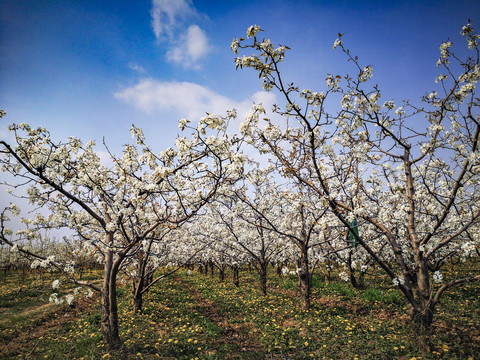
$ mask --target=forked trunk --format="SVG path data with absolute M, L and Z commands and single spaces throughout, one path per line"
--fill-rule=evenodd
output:
M 410 160 L 410 148 L 405 148 L 403 161 L 405 168 L 405 173 L 407 189 L 408 209 L 408 224 L 407 228 L 409 239 L 413 245 L 414 251 L 414 257 L 416 273 L 416 278 L 414 282 L 414 286 L 418 297 L 418 302 L 413 299 L 409 300 L 411 309 L 412 320 L 422 326 L 431 326 L 433 319 L 433 312 L 436 305 L 432 298 L 432 290 L 429 277 L 429 272 L 427 260 L 420 249 L 420 240 L 416 231 L 415 224 L 415 204 L 414 200 L 415 192 L 415 185 L 412 167 L 412 163 Z

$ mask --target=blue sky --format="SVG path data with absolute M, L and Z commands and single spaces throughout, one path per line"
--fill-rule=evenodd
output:
M 475 27 L 480 27 L 480 1 L 465 1 L 210 1 L 166 0 L 66 1 L 2 0 L 0 4 L 0 107 L 8 112 L 0 124 L 0 136 L 5 138 L 8 124 L 23 122 L 47 127 L 58 141 L 74 135 L 85 141 L 95 139 L 100 144 L 103 136 L 115 152 L 119 153 L 122 144 L 132 141 L 129 130 L 132 123 L 144 129 L 147 139 L 159 151 L 172 145 L 178 131 L 177 121 L 185 116 L 194 121 L 207 112 L 223 113 L 234 106 L 239 110 L 239 119 L 254 101 L 268 105 L 276 100 L 273 95 L 263 93 L 257 75 L 250 70 L 236 71 L 230 46 L 233 37 L 243 37 L 248 26 L 258 23 L 265 31 L 264 36 L 292 48 L 283 67 L 286 78 L 301 87 L 319 91 L 324 90 L 326 73 L 343 74 L 351 69 L 344 55 L 331 49 L 338 32 L 344 33 L 344 42 L 364 65 L 373 65 L 374 80 L 380 84 L 383 99 L 414 99 L 433 89 L 440 43 L 449 39 L 465 48 L 458 33 L 469 17 Z

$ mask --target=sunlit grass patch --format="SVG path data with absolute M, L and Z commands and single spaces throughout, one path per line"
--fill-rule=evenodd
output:
M 58 307 L 49 304 L 49 298 L 52 292 L 51 283 L 57 275 L 49 273 L 41 274 L 41 280 L 39 280 L 39 274 L 34 272 L 21 272 L 16 272 L 2 273 L 0 281 L 0 340 L 6 341 L 11 339 L 16 335 L 26 329 L 42 322 L 49 318 L 55 311 Z
M 270 289 L 266 297 L 262 296 L 256 282 L 256 275 L 252 273 L 242 273 L 243 277 L 239 290 L 229 282 L 220 283 L 214 278 L 198 274 L 183 277 L 201 292 L 203 296 L 215 301 L 225 317 L 260 339 L 265 356 L 280 357 L 284 356 L 298 358 L 344 358 L 345 354 L 351 354 L 353 358 L 366 359 L 412 357 L 420 358 L 417 339 L 414 328 L 406 314 L 406 304 L 398 290 L 391 285 L 391 281 L 375 274 L 365 279 L 365 290 L 356 290 L 348 283 L 333 280 L 329 285 L 319 278 L 314 283 L 311 310 L 307 312 L 301 311 L 296 296 L 296 281 L 294 277 L 279 278 L 273 275 L 269 278 Z M 456 343 L 453 339 L 443 339 L 437 333 L 431 336 L 431 352 L 423 355 L 423 358 L 456 358 L 461 352 L 457 350 L 454 355 L 450 343 Z M 463 353 L 475 353 L 473 348 Z
M 480 306 L 477 283 L 470 283 L 451 291 L 441 300 L 432 329 L 426 331 L 426 343 L 429 351 L 420 354 L 418 336 L 407 315 L 406 305 L 399 292 L 389 281 L 376 274 L 365 277 L 365 290 L 355 290 L 350 284 L 333 279 L 329 284 L 316 275 L 312 292 L 312 308 L 302 312 L 296 293 L 296 279 L 279 277 L 271 271 L 267 296 L 263 296 L 259 288 L 258 274 L 242 270 L 240 288 L 233 285 L 229 272 L 224 282 L 195 271 L 180 270 L 176 275 L 158 283 L 145 295 L 143 313 L 133 313 L 133 302 L 129 285 L 118 288 L 119 302 L 120 332 L 128 358 L 137 359 L 169 358 L 178 359 L 221 359 L 225 358 L 260 359 L 264 358 L 365 359 L 401 358 L 408 359 L 469 359 L 480 351 L 475 339 L 480 333 Z M 105 352 L 100 329 L 100 306 L 97 300 L 71 311 L 66 306 L 54 307 L 52 326 L 32 334 L 18 351 L 2 358 L 24 358 L 35 359 L 46 358 L 99 359 L 104 358 L 119 359 L 124 355 Z M 35 287 L 21 289 L 25 296 L 23 306 L 28 309 L 26 299 L 33 294 L 27 291 L 37 291 Z M 15 292 L 10 290 L 0 295 L 3 302 Z M 45 280 L 45 295 L 50 293 L 50 282 Z M 3 339 L 16 338 L 17 334 L 3 334 Z M 286 280 L 295 285 L 287 289 L 284 285 Z

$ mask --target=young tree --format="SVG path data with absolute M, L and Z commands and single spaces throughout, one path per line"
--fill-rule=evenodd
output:
M 263 218 L 258 213 L 242 203 L 234 193 L 224 195 L 217 201 L 222 205 L 212 207 L 213 217 L 217 218 L 219 225 L 226 230 L 229 236 L 223 238 L 229 240 L 225 245 L 233 251 L 237 253 L 237 257 L 240 258 L 241 254 L 253 264 L 259 275 L 260 283 L 260 288 L 264 296 L 267 294 L 267 273 L 268 267 L 285 246 L 286 241 L 263 225 Z M 258 211 L 272 211 L 271 199 L 261 196 L 266 194 L 255 191 L 251 200 Z M 257 190 L 261 185 L 261 179 L 257 177 Z M 247 177 L 253 176 L 251 172 Z M 267 179 L 263 178 L 266 183 Z M 257 176 L 259 172 L 256 171 Z
M 314 246 L 319 254 L 330 239 L 325 239 L 321 236 L 329 221 L 328 207 L 324 206 L 324 202 L 315 202 L 310 200 L 309 189 L 300 184 L 296 189 L 282 188 L 271 179 L 271 170 L 257 170 L 249 173 L 248 178 L 253 186 L 253 194 L 249 197 L 247 188 L 240 188 L 235 191 L 238 204 L 237 214 L 241 219 L 257 229 L 264 237 L 268 234 L 269 238 L 276 236 L 278 245 L 282 245 L 284 239 L 290 242 L 296 249 L 298 255 L 297 264 L 297 273 L 299 280 L 299 295 L 302 309 L 306 310 L 310 308 L 311 283 L 314 266 L 311 250 Z M 265 269 L 260 268 L 260 275 L 265 277 L 262 281 L 266 281 L 266 268 L 267 263 L 263 261 Z
M 460 278 L 443 279 L 438 269 L 432 275 L 429 268 L 436 262 L 436 268 L 452 252 L 462 257 L 468 256 L 479 243 L 478 225 L 480 216 L 480 162 L 479 143 L 480 131 L 479 100 L 476 94 L 476 86 L 480 75 L 479 36 L 469 23 L 460 32 L 466 40 L 469 54 L 464 60 L 453 53 L 451 41 L 442 43 L 440 47 L 441 56 L 437 63 L 441 71 L 436 80 L 436 89 L 423 97 L 421 107 L 407 100 L 399 107 L 391 100 L 380 102 L 381 93 L 378 85 L 369 86 L 373 73 L 372 66 L 361 66 L 359 60 L 344 47 L 341 36 L 334 42 L 334 48 L 341 48 L 355 68 L 356 76 L 327 75 L 325 92 L 301 91 L 292 83 L 287 85 L 281 74 L 280 64 L 285 58 L 286 46 L 275 47 L 268 39 L 259 39 L 259 26 L 249 27 L 246 39 L 233 39 L 232 50 L 236 53 L 241 49 L 251 49 L 255 51 L 253 55 L 236 58 L 237 68 L 251 67 L 258 72 L 266 91 L 275 90 L 283 96 L 285 107 L 275 106 L 273 112 L 278 116 L 297 120 L 295 125 L 281 128 L 268 119 L 263 130 L 257 123 L 264 109 L 256 104 L 240 128 L 251 144 L 274 158 L 279 172 L 311 190 L 315 202 L 326 202 L 335 216 L 400 289 L 408 302 L 412 319 L 423 325 L 431 325 L 435 308 L 446 289 L 480 278 L 479 274 L 472 273 Z M 356 220 L 363 224 L 357 233 L 352 224 Z M 327 111 L 327 101 L 329 110 L 336 102 L 338 106 L 336 113 Z
M 131 281 L 133 298 L 134 312 L 141 312 L 143 304 L 143 296 L 153 285 L 176 272 L 182 267 L 190 263 L 198 253 L 202 251 L 205 247 L 191 241 L 192 238 L 188 236 L 188 226 L 182 224 L 174 228 L 168 228 L 165 232 L 156 234 L 142 242 L 136 251 L 129 259 L 124 272 L 127 278 Z M 166 267 L 165 271 L 160 274 L 155 275 L 161 266 Z

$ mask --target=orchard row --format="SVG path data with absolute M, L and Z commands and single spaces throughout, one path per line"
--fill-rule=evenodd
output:
M 142 311 L 143 296 L 160 280 L 186 264 L 218 267 L 221 275 L 228 264 L 238 276 L 239 267 L 249 264 L 258 270 L 261 291 L 266 294 L 268 266 L 274 264 L 280 271 L 298 276 L 298 294 L 303 310 L 311 308 L 312 271 L 318 267 L 327 275 L 334 268 L 341 268 L 339 276 L 358 288 L 362 288 L 362 277 L 370 268 L 381 269 L 402 294 L 413 322 L 419 326 L 430 326 L 442 295 L 451 288 L 480 278 L 473 270 L 454 277 L 444 276 L 444 268 L 472 258 L 478 260 L 480 237 L 480 116 L 476 85 L 480 76 L 479 36 L 469 23 L 460 31 L 468 46 L 461 56 L 454 53 L 452 42 L 441 43 L 436 84 L 419 102 L 382 100 L 379 85 L 372 83 L 373 67 L 364 65 L 345 48 L 341 36 L 333 43 L 353 65 L 353 75 L 328 75 L 323 91 L 302 90 L 282 77 L 281 65 L 289 48 L 260 37 L 262 30 L 257 26 L 249 27 L 246 38 L 233 39 L 233 53 L 246 53 L 235 59 L 237 68 L 251 68 L 258 73 L 264 89 L 278 93 L 284 99 L 270 111 L 255 103 L 234 135 L 229 124 L 235 123 L 236 110 L 228 110 L 225 116 L 209 114 L 195 123 L 188 119 L 179 120 L 179 129 L 190 134 L 176 138 L 176 146 L 156 153 L 139 127 L 131 127 L 135 143 L 125 146 L 120 157 L 110 152 L 112 166 L 101 160 L 94 142 L 85 143 L 73 137 L 57 142 L 45 128 L 33 128 L 23 123 L 9 126 L 15 142 L 0 141 L 1 171 L 9 174 L 11 195 L 26 198 L 39 212 L 22 218 L 22 228 L 14 232 L 8 229 L 9 219 L 20 214 L 20 208 L 12 203 L 1 214 L 0 242 L 11 249 L 7 255 L 19 262 L 28 259 L 32 267 L 54 268 L 62 273 L 63 280 L 75 283 L 81 289 L 99 292 L 102 300 L 101 329 L 107 351 L 122 348 L 118 317 L 117 280 L 132 281 L 135 310 Z M 77 270 L 86 259 L 102 264 L 104 269 L 101 283 L 82 279 Z M 69 240 L 39 249 L 38 244 L 48 243 L 49 233 L 60 230 L 68 233 Z M 155 272 L 161 265 L 172 269 L 155 278 Z M 54 302 L 71 301 L 54 293 L 51 298 Z M 53 284 L 54 289 L 61 285 L 60 280 Z

